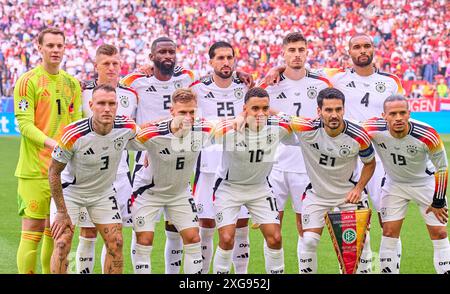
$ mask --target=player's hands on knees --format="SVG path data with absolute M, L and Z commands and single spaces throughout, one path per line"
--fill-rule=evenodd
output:
M 73 234 L 74 228 L 74 224 L 73 226 L 70 218 L 67 212 L 57 212 L 53 223 L 51 226 L 51 231 L 53 239 L 57 239 L 62 236 L 66 229 L 69 228 L 69 229 Z
M 137 71 L 140 73 L 142 73 L 148 76 L 152 76 L 153 74 L 153 66 L 149 64 L 144 64 L 146 65 L 142 65 L 138 66 Z
M 351 191 L 347 193 L 347 195 L 345 199 L 345 203 L 347 203 L 358 204 L 361 200 L 361 195 L 362 191 L 356 187 L 351 190 Z
M 433 212 L 436 217 L 442 224 L 446 224 L 448 221 L 448 207 L 436 208 L 430 205 L 427 209 L 426 212 L 427 215 L 429 212 Z

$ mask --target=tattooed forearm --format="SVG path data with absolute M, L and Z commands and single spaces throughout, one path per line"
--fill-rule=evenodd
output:
M 58 211 L 66 211 L 66 208 L 64 200 L 61 182 L 61 173 L 64 169 L 66 165 L 66 164 L 61 163 L 53 159 L 51 164 L 49 168 L 49 182 L 51 193 Z

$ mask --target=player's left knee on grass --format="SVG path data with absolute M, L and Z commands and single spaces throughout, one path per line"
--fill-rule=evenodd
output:
M 438 227 L 437 229 L 431 230 L 430 231 L 430 236 L 432 240 L 439 240 L 447 238 L 448 236 L 446 229 L 446 227 Z

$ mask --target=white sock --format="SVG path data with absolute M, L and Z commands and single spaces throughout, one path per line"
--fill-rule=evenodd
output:
M 101 262 L 102 274 L 104 274 L 104 268 L 105 260 L 107 252 L 106 245 L 104 244 L 102 248 L 101 257 Z
M 134 273 L 137 274 L 151 274 L 151 258 L 152 246 L 148 246 L 137 244 L 136 245 L 135 262 Z
M 298 236 L 297 249 L 297 253 L 299 273 L 301 272 L 300 269 L 300 264 L 301 248 L 302 238 L 299 234 Z
M 232 250 L 224 250 L 218 246 L 217 247 L 214 258 L 213 265 L 213 273 L 216 274 L 229 274 L 230 272 L 232 261 Z
M 301 274 L 313 274 L 317 273 L 317 267 L 318 269 L 317 260 L 317 248 L 321 237 L 319 234 L 312 232 L 304 232 L 300 248 L 299 270 Z
M 86 238 L 82 236 L 79 236 L 79 242 L 76 253 L 76 266 L 78 274 L 92 274 L 94 269 L 95 259 L 95 248 L 96 238 Z
M 199 242 L 197 243 L 184 245 L 184 274 L 201 274 L 202 272 L 202 267 L 203 263 L 201 251 L 201 243 Z
M 450 246 L 448 238 L 443 238 L 445 239 L 436 240 L 432 240 L 434 249 L 434 265 L 435 269 L 438 274 L 450 274 Z
M 372 253 L 370 241 L 370 236 L 369 231 L 367 231 L 364 246 L 361 253 L 360 259 L 357 270 L 356 274 L 367 274 L 372 273 Z
M 134 270 L 135 266 L 135 262 L 136 244 L 136 234 L 134 230 L 132 230 L 132 237 L 130 249 L 131 259 L 132 265 Z
M 183 245 L 181 237 L 179 233 L 166 230 L 165 257 L 165 274 L 179 274 L 182 262 Z
M 401 262 L 402 249 L 402 245 L 401 238 L 398 239 L 397 248 L 397 255 L 398 259 L 397 268 L 399 271 Z
M 274 249 L 267 247 L 266 252 L 265 259 L 265 263 L 266 273 L 269 274 L 283 274 L 284 272 L 284 253 L 283 248 L 279 249 Z
M 268 248 L 267 243 L 265 239 L 263 239 L 263 251 L 265 259 L 267 258 L 267 250 Z
M 233 251 L 233 263 L 236 274 L 247 274 L 248 267 L 249 261 L 250 250 L 249 237 L 249 226 L 241 228 L 236 228 L 235 239 Z
M 201 245 L 203 261 L 202 270 L 202 274 L 208 274 L 209 272 L 211 262 L 213 254 L 213 238 L 215 230 L 215 228 L 204 228 L 200 227 L 200 231 Z
M 397 250 L 398 238 L 394 238 L 382 236 L 380 248 L 380 263 L 381 273 L 390 274 L 398 274 L 399 270 L 397 267 L 398 260 L 397 255 Z

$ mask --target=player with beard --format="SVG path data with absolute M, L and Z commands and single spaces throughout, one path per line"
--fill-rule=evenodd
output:
M 312 73 L 304 67 L 307 59 L 307 49 L 308 43 L 304 36 L 299 32 L 294 32 L 286 35 L 283 41 L 283 56 L 286 65 L 286 69 L 280 76 L 280 82 L 276 85 L 268 86 L 264 84 L 261 86 L 268 91 L 271 101 L 271 108 L 289 115 L 315 117 L 317 113 L 317 104 L 316 100 L 318 92 L 326 88 L 331 86 L 330 82 L 325 78 Z M 306 169 L 302 155 L 299 146 L 288 146 L 281 143 L 277 150 L 275 163 L 268 179 L 276 198 L 280 215 L 280 226 L 282 223 L 285 205 L 290 194 L 292 202 L 292 206 L 296 214 L 296 220 L 298 233 L 297 252 L 298 259 L 300 259 L 302 229 L 301 222 L 301 217 L 302 195 L 310 181 L 306 173 Z M 267 246 L 264 246 L 264 250 L 267 251 Z
M 171 96 L 176 89 L 181 88 L 186 88 L 194 82 L 194 76 L 193 72 L 176 65 L 176 45 L 174 41 L 167 37 L 160 37 L 153 41 L 149 58 L 154 64 L 152 77 L 142 73 L 134 73 L 130 74 L 121 80 L 121 83 L 132 88 L 138 93 L 139 99 L 136 116 L 136 122 L 140 125 L 147 122 L 160 120 L 170 116 L 170 102 Z M 182 251 L 183 245 L 179 234 L 173 225 L 166 223 L 166 238 L 165 257 L 166 273 L 178 273 L 181 267 Z M 135 166 L 133 178 L 133 194 L 136 196 L 142 193 L 143 189 L 150 184 L 149 172 L 148 167 L 144 167 L 144 153 L 138 152 L 135 159 Z M 134 254 L 133 256 L 133 267 L 134 265 Z
M 136 122 L 140 124 L 151 121 L 156 121 L 170 116 L 169 110 L 170 106 L 170 98 L 174 91 L 179 88 L 186 88 L 194 82 L 194 75 L 192 71 L 186 70 L 176 65 L 176 45 L 174 41 L 166 37 L 159 37 L 152 43 L 150 57 L 154 67 L 146 66 L 139 69 L 142 73 L 133 73 L 124 78 L 121 82 L 126 86 L 132 87 L 137 91 L 139 98 L 138 108 L 136 118 Z M 182 239 L 174 226 L 166 222 L 166 239 L 165 255 L 166 273 L 178 273 L 181 267 L 182 247 Z M 144 154 L 138 153 L 135 160 L 136 164 L 133 177 L 133 190 L 136 195 L 140 194 L 145 186 L 151 184 L 147 167 L 144 167 Z M 253 83 L 251 76 L 242 72 L 236 72 L 236 76 L 242 81 L 247 84 L 252 85 Z
M 200 116 L 209 120 L 221 119 L 234 116 L 241 111 L 244 105 L 244 96 L 248 88 L 241 80 L 233 75 L 236 63 L 234 48 L 227 42 L 220 41 L 213 44 L 209 50 L 210 64 L 214 70 L 212 75 L 199 80 L 191 85 L 198 98 L 198 110 Z M 213 238 L 216 225 L 213 204 L 213 192 L 215 172 L 220 163 L 222 155 L 222 145 L 213 145 L 203 149 L 197 163 L 193 192 L 198 209 L 203 259 L 203 268 L 202 273 L 208 273 L 213 253 Z M 247 209 L 243 205 L 236 226 L 235 241 L 233 251 L 233 261 L 235 273 L 240 274 L 247 273 L 250 252 L 249 243 L 248 221 L 249 215 Z
M 353 68 L 340 69 L 336 68 L 330 69 L 320 69 L 317 73 L 327 77 L 335 88 L 343 92 L 347 101 L 345 117 L 360 122 L 376 116 L 383 112 L 383 102 L 389 96 L 395 94 L 402 94 L 404 91 L 399 78 L 393 74 L 381 71 L 372 64 L 374 53 L 374 43 L 370 36 L 363 33 L 352 36 L 349 41 L 349 48 L 348 52 L 352 60 L 353 64 Z M 377 165 L 373 176 L 366 187 L 373 206 L 378 212 L 380 224 L 382 225 L 380 214 L 380 210 L 381 182 L 384 174 L 384 170 L 381 162 L 378 156 L 376 156 Z M 358 268 L 358 273 L 370 273 L 372 269 L 372 252 L 370 246 L 370 235 L 367 235 L 366 244 L 362 252 L 360 265 Z M 279 79 L 279 73 L 285 70 L 284 65 L 276 68 L 271 69 L 263 81 L 269 84 L 278 83 Z M 401 242 L 398 242 L 398 259 L 400 263 L 401 251 Z M 360 174 L 362 166 L 359 164 L 355 172 L 356 178 Z

